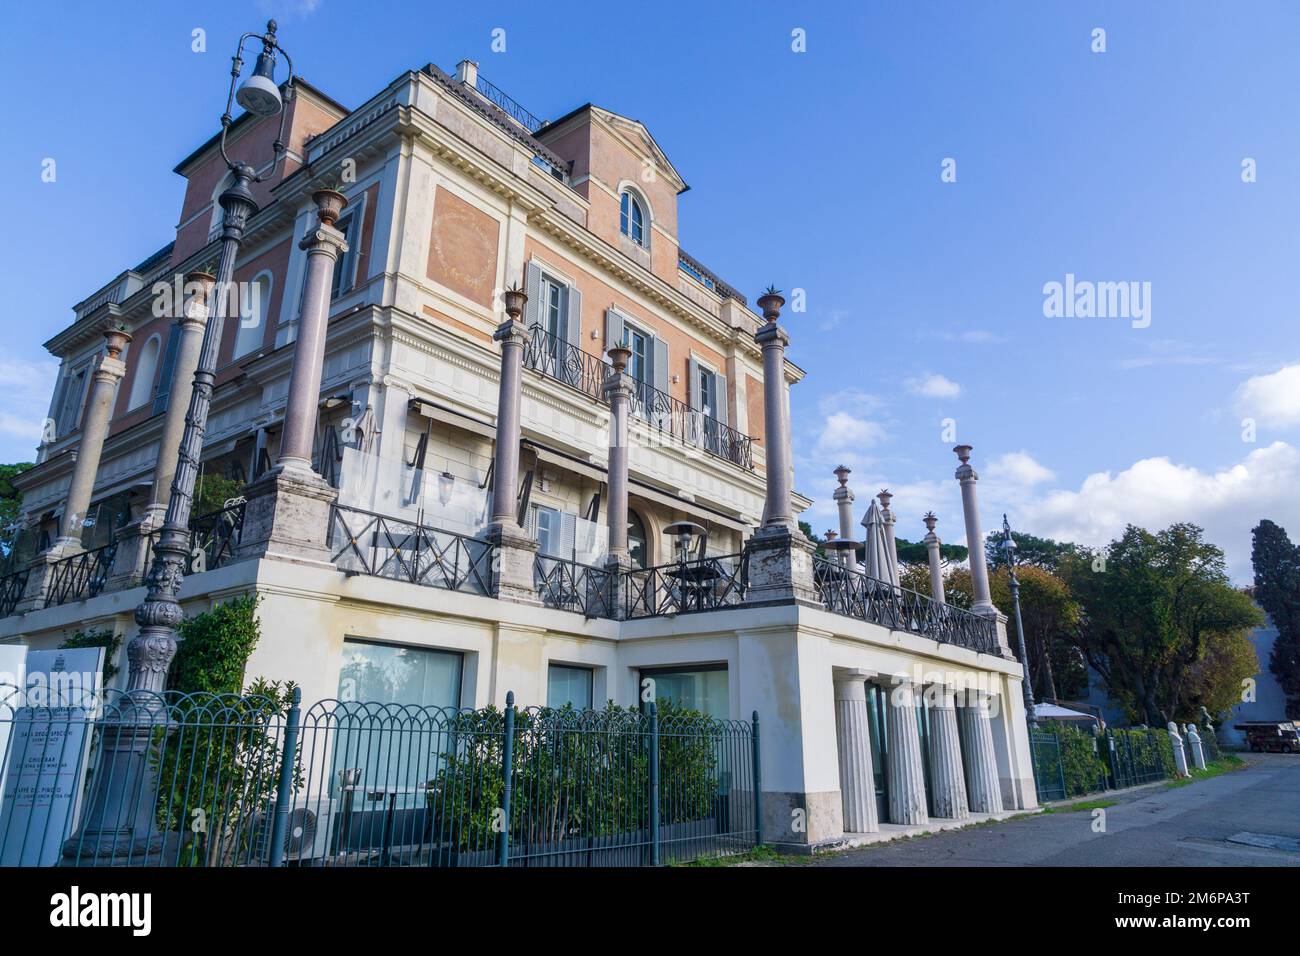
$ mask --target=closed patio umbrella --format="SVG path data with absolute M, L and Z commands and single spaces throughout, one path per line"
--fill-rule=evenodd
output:
M 878 503 L 873 499 L 861 523 L 866 530 L 864 539 L 865 555 L 865 573 L 870 577 L 896 587 L 899 583 L 898 569 L 891 553 L 890 545 Z

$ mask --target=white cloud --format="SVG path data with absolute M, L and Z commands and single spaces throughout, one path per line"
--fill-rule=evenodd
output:
M 1254 376 L 1239 386 L 1236 397 L 1236 407 L 1241 414 L 1255 418 L 1258 423 L 1278 427 L 1284 427 L 1300 424 L 1300 364 L 1287 365 L 1272 373 Z
M 907 379 L 904 384 L 908 391 L 917 395 L 934 398 L 957 398 L 961 392 L 961 386 L 940 374 L 934 373 L 926 373 L 920 377 Z
M 826 419 L 814 449 L 814 455 L 823 458 L 833 458 L 839 456 L 847 459 L 859 457 L 861 451 L 876 445 L 885 440 L 886 434 L 884 427 L 877 422 L 857 416 L 847 411 L 831 413 Z
M 31 361 L 17 358 L 0 358 L 0 381 L 5 384 L 0 390 L 0 462 L 32 460 L 34 446 L 39 442 L 53 389 L 58 367 L 56 362 L 48 360 Z
M 987 477 L 1022 486 L 1032 486 L 1055 478 L 1054 472 L 1042 465 L 1024 450 L 1004 454 L 990 461 L 987 470 Z
M 1179 521 L 1190 521 L 1205 528 L 1207 539 L 1225 550 L 1232 578 L 1240 583 L 1250 580 L 1251 528 L 1266 516 L 1294 533 L 1300 532 L 1300 503 L 1294 493 L 1295 476 L 1300 470 L 1300 450 L 1281 441 L 1252 451 L 1241 462 L 1212 472 L 1174 463 L 1165 457 L 1141 459 L 1119 473 L 1101 472 L 1087 476 L 1077 491 L 1059 490 L 1019 505 L 1019 525 L 1038 535 L 1093 546 L 1104 545 L 1121 534 L 1125 524 L 1134 524 L 1155 531 Z

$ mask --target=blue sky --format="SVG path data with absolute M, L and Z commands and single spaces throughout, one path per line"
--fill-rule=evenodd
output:
M 957 439 L 974 444 L 986 529 L 1006 510 L 1023 529 L 1097 545 L 1118 534 L 1127 520 L 1153 527 L 1193 519 L 1228 553 L 1235 578 L 1248 579 L 1249 527 L 1268 516 L 1300 533 L 1295 485 L 1300 466 L 1300 350 L 1295 344 L 1300 216 L 1299 5 L 1285 2 L 940 2 L 660 4 L 655 16 L 622 16 L 610 5 L 558 15 L 538 4 L 312 3 L 134 4 L 129 18 L 95 3 L 12 9 L 0 47 L 0 77 L 25 91 L 5 102 L 8 147 L 0 152 L 8 213 L 0 251 L 10 293 L 0 399 L 0 460 L 30 459 L 49 396 L 54 368 L 39 344 L 69 322 L 71 305 L 172 238 L 184 184 L 171 167 L 217 128 L 234 38 L 274 14 L 302 75 L 353 107 L 408 67 L 476 58 L 483 74 L 539 116 L 557 116 L 588 100 L 645 122 L 692 188 L 680 201 L 681 245 L 752 298 L 766 283 L 806 291 L 807 312 L 787 314 L 792 358 L 809 373 L 792 397 L 799 489 L 819 499 L 810 517 L 818 531 L 831 525 L 832 467 L 848 462 L 859 501 L 888 484 L 904 537 L 918 538 L 922 512 L 935 508 L 944 540 L 962 541 L 953 457 L 940 422 L 955 419 Z M 1070 273 L 1082 281 L 1150 283 L 1150 326 L 1136 329 L 1127 318 L 1045 318 L 1043 286 Z M 191 52 L 193 29 L 207 30 L 208 53 Z M 41 182 L 43 158 L 57 160 L 57 181 Z M 492 29 L 506 30 L 506 52 L 491 52 Z M 943 160 L 956 160 L 956 182 L 941 181 Z M 806 52 L 792 51 L 793 29 L 806 31 Z M 1105 53 L 1092 52 L 1094 28 L 1105 29 Z M 1254 159 L 1257 181 L 1242 182 L 1243 160 Z M 1255 420 L 1254 441 L 1242 440 L 1245 417 Z

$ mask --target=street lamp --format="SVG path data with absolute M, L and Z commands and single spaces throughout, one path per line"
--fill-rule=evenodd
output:
M 65 843 L 64 857 L 151 856 L 162 851 L 164 838 L 153 820 L 156 783 L 147 762 L 153 728 L 166 724 L 167 716 L 162 697 L 168 667 L 176 651 L 176 630 L 183 617 L 178 597 L 190 554 L 189 520 L 234 269 L 248 219 L 259 210 L 249 186 L 273 176 L 286 152 L 283 142 L 294 77 L 292 60 L 276 39 L 276 21 L 269 20 L 264 34 L 244 33 L 238 41 L 225 110 L 221 118 L 220 153 L 234 181 L 218 198 L 223 211 L 220 254 L 215 285 L 215 302 L 205 328 L 166 513 L 146 579 L 147 597 L 134 611 L 139 633 L 128 643 L 129 678 L 112 735 L 106 735 L 105 762 L 97 774 L 97 785 L 82 829 Z M 236 102 L 255 117 L 281 116 L 269 168 L 261 175 L 248 163 L 230 159 L 226 139 L 233 122 L 230 110 Z M 246 44 L 253 40 L 263 45 L 252 73 L 237 89 Z M 273 77 L 277 54 L 283 54 L 288 70 L 283 99 Z
M 1009 573 L 1009 580 L 1016 631 L 1017 653 L 1021 661 L 1023 675 L 1022 686 L 1027 717 L 1030 724 L 1036 724 L 1035 705 L 1027 657 L 1020 606 L 1018 578 L 1015 571 L 1017 546 L 1014 541 L 1007 517 L 1004 512 L 1003 521 L 1003 539 L 1000 543 Z

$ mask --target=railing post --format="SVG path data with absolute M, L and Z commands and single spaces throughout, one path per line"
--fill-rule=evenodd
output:
M 754 816 L 755 846 L 760 846 L 764 843 L 763 834 L 763 820 L 759 721 L 759 715 L 756 709 L 752 714 L 752 763 L 754 794 Z
M 650 851 L 651 855 L 650 864 L 656 867 L 660 865 L 660 833 L 659 822 L 660 818 L 659 799 L 659 731 L 657 709 L 655 702 L 651 700 L 648 705 L 649 727 L 649 767 Z
M 294 687 L 286 721 L 279 773 L 276 801 L 271 834 L 269 867 L 282 867 L 285 833 L 287 826 L 292 795 L 294 772 L 296 764 L 302 693 L 300 687 Z
M 502 809 L 503 819 L 497 842 L 497 866 L 508 867 L 509 847 L 509 833 L 511 817 L 513 750 L 515 719 L 515 697 L 512 690 L 507 695 L 503 734 L 503 784 Z

